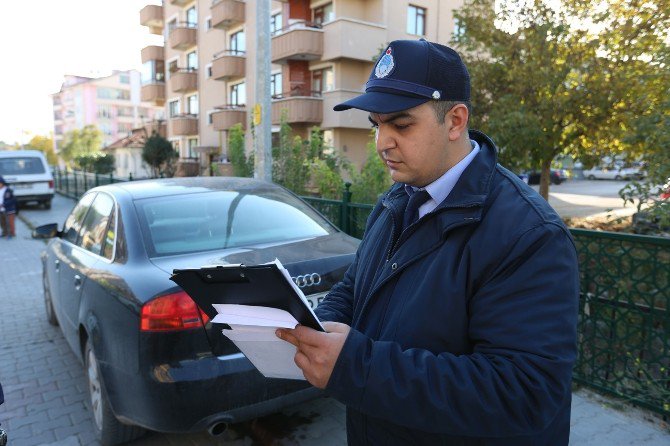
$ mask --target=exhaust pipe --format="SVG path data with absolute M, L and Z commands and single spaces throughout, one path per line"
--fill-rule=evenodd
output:
M 221 435 L 226 431 L 228 427 L 228 423 L 226 422 L 220 421 L 214 423 L 209 426 L 207 430 L 209 434 L 213 437 L 216 437 Z

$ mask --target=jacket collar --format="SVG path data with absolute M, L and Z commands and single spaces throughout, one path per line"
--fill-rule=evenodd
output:
M 489 193 L 497 162 L 497 148 L 491 139 L 482 132 L 475 130 L 470 130 L 468 135 L 480 145 L 480 151 L 464 171 L 451 192 L 443 202 L 439 204 L 433 212 L 437 212 L 442 209 L 449 208 L 475 207 L 483 205 Z M 402 183 L 395 183 L 382 200 L 383 205 L 393 210 L 402 211 L 406 205 L 408 198 Z

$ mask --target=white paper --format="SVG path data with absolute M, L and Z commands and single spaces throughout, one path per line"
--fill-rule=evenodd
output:
M 255 306 L 235 304 L 212 304 L 218 313 L 211 322 L 218 323 L 225 323 L 229 325 L 274 327 L 293 328 L 298 324 L 297 320 L 287 311 L 271 307 Z
M 303 373 L 297 366 L 294 361 L 296 350 L 295 346 L 276 337 L 275 327 L 243 326 L 231 325 L 232 330 L 222 330 L 223 334 L 229 338 L 237 347 L 265 377 L 305 380 Z

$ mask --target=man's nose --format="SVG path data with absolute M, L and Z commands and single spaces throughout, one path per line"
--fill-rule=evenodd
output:
M 391 133 L 391 132 L 385 129 L 381 126 L 376 128 L 375 139 L 376 137 L 376 146 L 377 150 L 380 154 L 385 151 L 393 148 L 396 146 L 396 142 Z

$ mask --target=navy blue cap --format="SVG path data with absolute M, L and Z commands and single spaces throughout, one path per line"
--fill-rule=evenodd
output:
M 2 176 L 0 176 L 0 184 L 7 184 Z
M 447 46 L 422 40 L 399 40 L 391 42 L 375 65 L 365 87 L 365 93 L 335 106 L 334 111 L 341 111 L 353 108 L 376 113 L 392 113 L 413 108 L 432 99 L 446 101 L 470 101 L 470 80 L 468 71 L 457 52 Z

